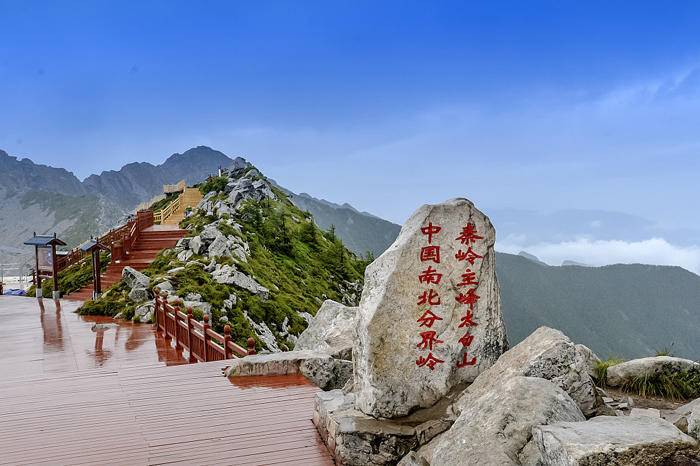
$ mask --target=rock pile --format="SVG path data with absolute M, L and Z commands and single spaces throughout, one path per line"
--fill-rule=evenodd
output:
M 327 300 L 297 340 L 294 352 L 242 358 L 233 364 L 227 375 L 301 373 L 326 390 L 316 397 L 313 422 L 340 464 L 353 465 L 399 464 L 403 466 L 450 465 L 618 465 L 700 464 L 700 405 L 697 400 L 669 413 L 635 407 L 631 398 L 615 399 L 594 384 L 595 367 L 599 360 L 589 348 L 573 342 L 558 330 L 542 327 L 509 351 L 501 315 L 493 249 L 495 234 L 489 220 L 467 200 L 459 199 L 421 208 L 408 220 L 395 244 L 367 268 L 360 306 L 355 308 Z M 634 376 L 672 370 L 695 370 L 695 363 L 668 358 L 650 358 L 610 367 L 607 379 L 620 384 Z

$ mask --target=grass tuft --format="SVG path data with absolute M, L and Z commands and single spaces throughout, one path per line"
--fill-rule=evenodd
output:
M 603 360 L 596 363 L 594 370 L 595 376 L 596 381 L 599 386 L 603 388 L 607 386 L 607 371 L 609 367 L 622 363 L 625 360 L 618 358 L 608 358 L 607 360 Z
M 677 401 L 693 399 L 700 397 L 700 371 L 693 370 L 675 372 L 670 374 L 666 373 L 661 373 L 650 375 L 638 376 L 626 382 L 622 387 L 623 391 L 631 392 L 643 397 L 660 397 Z

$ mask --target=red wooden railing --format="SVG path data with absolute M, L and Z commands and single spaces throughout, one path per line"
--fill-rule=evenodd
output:
M 210 329 L 209 315 L 204 315 L 204 321 L 200 322 L 193 318 L 191 307 L 186 313 L 182 312 L 177 304 L 169 304 L 167 298 L 167 292 L 160 293 L 157 288 L 153 290 L 156 294 L 154 301 L 155 308 L 154 312 L 157 330 L 163 332 L 166 339 L 170 338 L 174 340 L 176 349 L 188 349 L 190 362 L 204 362 L 221 360 L 255 354 L 255 341 L 252 337 L 247 340 L 247 349 L 236 344 L 231 337 L 231 330 L 229 325 L 224 326 L 224 336 Z
M 124 259 L 128 253 L 132 248 L 140 233 L 140 232 L 153 225 L 153 212 L 149 210 L 138 211 L 135 218 L 131 218 L 123 225 L 111 230 L 102 236 L 98 238 L 99 242 L 110 247 L 113 261 Z M 76 247 L 70 251 L 67 255 L 60 257 L 57 262 L 59 272 L 60 271 L 78 262 L 84 258 L 86 253 L 79 248 L 81 247 Z

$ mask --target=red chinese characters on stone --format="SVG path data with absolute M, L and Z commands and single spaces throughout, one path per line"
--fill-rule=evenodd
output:
M 441 230 L 443 228 L 439 227 L 441 226 L 433 225 L 431 221 L 427 226 L 421 228 L 421 233 L 428 236 L 428 244 L 432 244 L 433 235 L 434 235 L 438 234 Z
M 418 297 L 417 305 L 422 305 L 427 304 L 432 306 L 436 305 L 440 305 L 441 302 L 440 297 L 436 291 L 432 289 L 425 291 Z
M 433 245 L 429 245 L 421 248 L 420 255 L 420 259 L 422 262 L 431 261 L 438 264 L 440 263 L 440 246 Z
M 418 318 L 417 322 L 420 323 L 420 327 L 424 327 L 432 328 L 433 324 L 438 320 L 444 320 L 438 316 L 428 309 L 424 312 L 422 316 Z
M 476 294 L 476 288 L 471 288 L 465 293 L 461 293 L 455 297 L 456 301 L 461 304 L 465 304 L 469 306 L 472 311 L 480 298 L 480 296 Z
M 456 239 L 460 241 L 463 244 L 474 244 L 478 240 L 483 239 L 483 236 L 478 235 L 475 224 L 470 222 L 462 229 L 462 233 Z
M 455 258 L 459 261 L 464 261 L 464 260 L 468 261 L 472 266 L 477 259 L 481 259 L 484 257 L 474 252 L 470 245 L 466 252 L 461 250 L 461 249 L 455 254 Z
M 477 360 L 477 358 L 475 357 L 469 358 L 467 352 L 466 352 L 462 355 L 462 359 L 461 361 L 457 363 L 457 367 L 460 368 L 468 366 L 472 366 L 476 364 Z
M 431 351 L 433 350 L 433 346 L 444 342 L 436 337 L 437 333 L 432 330 L 428 330 L 430 331 L 426 331 L 419 333 L 422 340 L 417 346 L 421 350 L 429 349 Z
M 473 316 L 473 312 L 471 309 L 466 312 L 468 313 L 461 317 L 461 322 L 458 328 L 469 327 L 474 327 L 478 325 L 473 321 L 474 314 Z
M 433 266 L 428 266 L 428 268 L 422 272 L 418 277 L 419 282 L 428 284 L 432 283 L 435 284 L 439 284 L 441 280 L 443 275 L 436 270 L 431 267 Z
M 469 347 L 473 341 L 474 340 L 474 336 L 469 333 L 466 333 L 458 340 L 460 344 L 464 347 Z
M 461 275 L 462 279 L 462 281 L 457 285 L 460 286 L 478 285 L 479 282 L 476 279 L 476 273 L 471 271 L 468 267 L 463 275 Z
M 444 360 L 438 359 L 430 352 L 427 357 L 420 356 L 416 362 L 417 366 L 421 367 L 426 366 L 431 370 L 434 370 L 435 366 L 440 363 L 444 363 Z

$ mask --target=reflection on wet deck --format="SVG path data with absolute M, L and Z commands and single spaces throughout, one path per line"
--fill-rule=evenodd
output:
M 63 301 L 59 310 L 51 299 L 41 303 L 34 298 L 0 297 L 0 370 L 3 375 L 0 384 L 0 464 L 52 465 L 93 464 L 151 465 L 162 464 L 207 465 L 257 465 L 261 464 L 332 465 L 331 455 L 321 441 L 311 421 L 314 396 L 319 390 L 300 375 L 224 378 L 221 373 L 228 361 L 220 361 L 185 365 L 182 356 L 149 325 L 124 323 L 116 325 L 108 318 L 81 317 L 73 313 L 78 304 Z M 94 323 L 115 325 L 104 332 L 92 332 Z
M 55 301 L 47 299 L 39 300 L 32 298 L 0 296 L 0 370 L 6 377 L 59 373 L 97 368 L 119 368 L 123 366 L 150 364 L 174 365 L 187 363 L 181 352 L 174 349 L 167 340 L 157 334 L 152 325 L 113 321 L 110 317 L 80 316 L 74 313 L 80 302 L 62 301 L 57 305 Z M 95 332 L 91 329 L 95 323 L 107 324 L 110 329 Z

